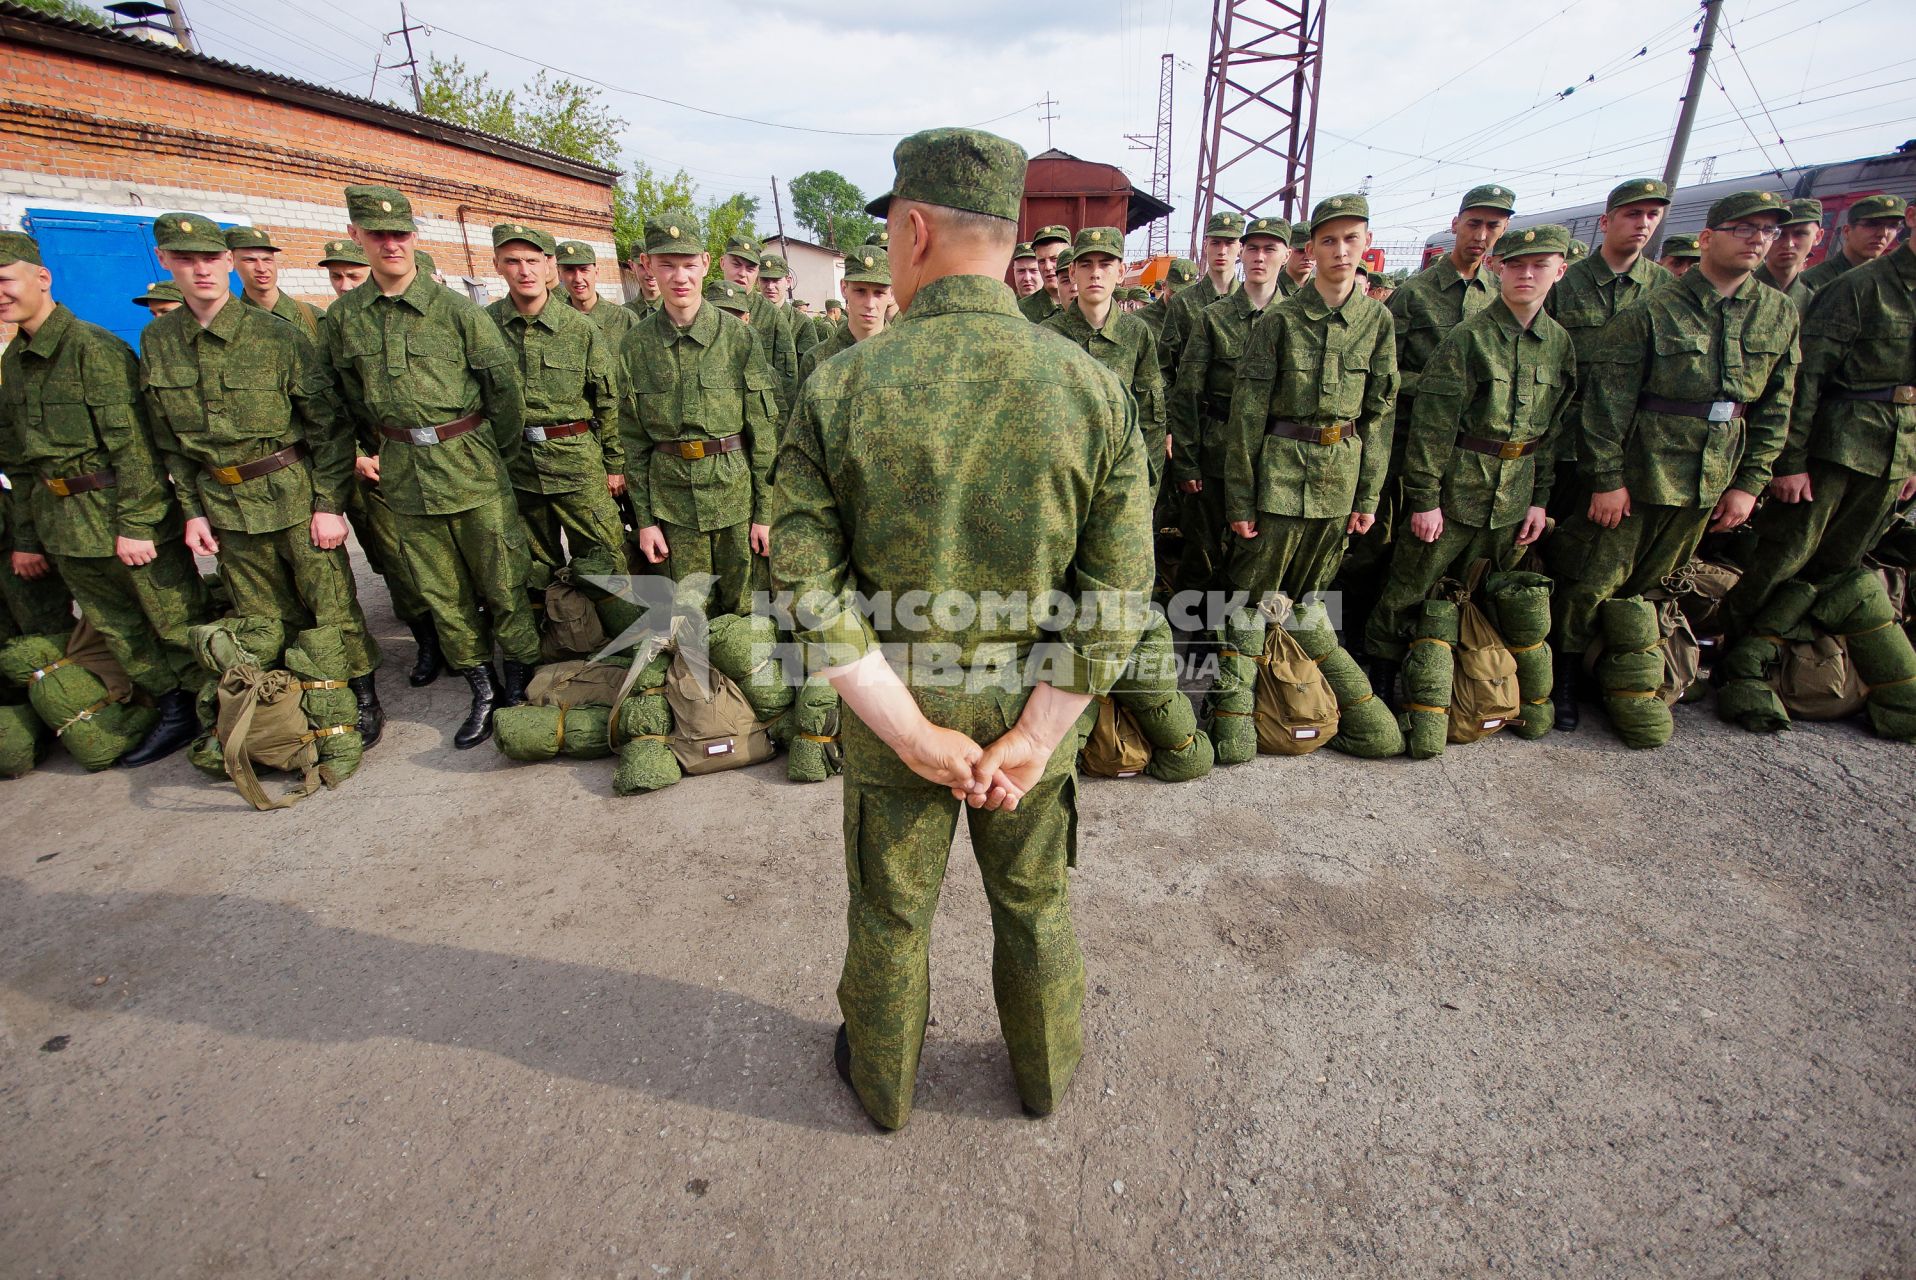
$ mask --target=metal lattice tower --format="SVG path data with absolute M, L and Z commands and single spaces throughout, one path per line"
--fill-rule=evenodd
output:
M 1161 64 L 1156 135 L 1154 144 L 1151 194 L 1166 205 L 1170 205 L 1170 177 L 1172 161 L 1173 77 L 1173 54 L 1166 53 L 1161 56 Z M 1168 254 L 1170 239 L 1170 214 L 1151 222 L 1147 230 L 1147 254 L 1154 257 Z
M 1318 109 L 1327 0 L 1215 0 L 1204 96 L 1199 164 L 1193 205 L 1192 252 L 1195 257 L 1203 228 L 1219 205 L 1248 214 L 1271 212 L 1271 202 L 1281 199 L 1281 211 L 1287 219 L 1308 215 L 1315 129 Z M 1241 203 L 1218 190 L 1222 176 L 1240 162 L 1264 154 L 1281 160 L 1281 181 L 1265 195 Z

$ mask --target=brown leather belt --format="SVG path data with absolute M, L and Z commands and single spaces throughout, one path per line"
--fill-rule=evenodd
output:
M 668 441 L 654 445 L 657 452 L 676 456 L 688 460 L 697 460 L 709 456 L 737 451 L 745 447 L 743 434 L 734 434 L 715 440 Z
M 482 413 L 476 412 L 442 425 L 406 429 L 389 427 L 382 425 L 378 427 L 380 434 L 388 439 L 404 443 L 426 446 L 445 442 L 471 431 L 485 420 Z
M 250 462 L 228 467 L 204 466 L 205 472 L 219 483 L 230 486 L 281 470 L 309 457 L 311 453 L 303 442 L 297 442 L 292 445 Z
M 1317 427 L 1285 420 L 1271 422 L 1267 429 L 1268 434 L 1327 446 L 1335 445 L 1354 433 L 1355 422 L 1343 422 Z
M 1456 439 L 1457 445 L 1489 456 L 1507 460 L 1520 459 L 1533 453 L 1539 444 L 1538 440 L 1519 442 L 1507 440 L 1497 440 L 1460 434 Z
M 50 477 L 43 478 L 46 487 L 58 496 L 65 497 L 79 493 L 104 489 L 117 485 L 117 473 L 111 468 L 92 473 L 68 478 Z
M 1916 385 L 1903 385 L 1868 391 L 1848 391 L 1825 397 L 1840 401 L 1862 401 L 1886 403 L 1901 405 L 1916 405 Z
M 530 443 L 541 443 L 549 440 L 569 437 L 584 434 L 590 430 L 592 424 L 586 420 L 523 428 L 523 438 Z
M 1659 413 L 1699 418 L 1714 422 L 1723 422 L 1745 418 L 1748 405 L 1731 401 L 1697 402 L 1679 402 L 1647 394 L 1640 397 L 1637 407 Z

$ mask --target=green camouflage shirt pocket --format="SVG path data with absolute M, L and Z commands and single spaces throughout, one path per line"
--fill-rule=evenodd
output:
M 744 419 L 744 398 L 747 388 L 744 372 L 721 363 L 721 352 L 713 350 L 701 361 L 698 373 L 699 399 L 696 419 L 688 407 L 687 422 L 695 421 L 714 437 L 738 433 Z
M 216 415 L 209 414 L 209 427 L 222 438 L 235 440 L 276 439 L 291 433 L 291 402 L 282 384 L 279 372 L 275 367 L 249 364 L 236 368 L 225 369 L 221 376 L 225 407 L 224 412 Z
M 183 435 L 204 432 L 207 428 L 199 390 L 199 371 L 194 365 L 154 361 L 144 365 L 142 372 L 143 379 L 169 428 L 176 434 Z
M 763 415 L 776 423 L 781 419 L 777 409 L 776 392 L 776 378 L 768 371 L 748 367 L 743 378 L 747 394 L 757 394 Z M 743 403 L 741 409 L 741 422 L 744 415 Z
M 464 359 L 464 353 L 453 332 L 443 332 L 437 327 L 418 326 L 408 333 L 404 345 L 410 379 L 418 388 L 411 397 L 423 403 L 463 403 L 477 391 Z
M 1697 332 L 1657 332 L 1653 338 L 1656 360 L 1651 364 L 1644 386 L 1645 393 L 1679 401 L 1712 401 L 1718 398 L 1721 382 L 1706 336 Z
M 96 438 L 84 384 L 79 381 L 49 381 L 36 389 L 29 384 L 25 399 L 28 425 L 58 450 L 64 452 L 95 445 Z

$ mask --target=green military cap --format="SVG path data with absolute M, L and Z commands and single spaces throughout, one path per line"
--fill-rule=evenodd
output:
M 1368 198 L 1360 194 L 1341 194 L 1319 201 L 1313 210 L 1311 224 L 1313 228 L 1329 220 L 1344 218 L 1356 218 L 1369 222 Z
M 596 265 L 598 260 L 595 251 L 589 244 L 574 240 L 568 240 L 557 243 L 558 266 L 573 266 Z
M 1628 181 L 1614 188 L 1607 197 L 1605 208 L 1606 213 L 1628 204 L 1651 201 L 1666 205 L 1670 203 L 1669 187 L 1659 179 L 1641 178 Z
M 153 282 L 147 285 L 145 290 L 130 300 L 135 305 L 146 305 L 157 302 L 185 303 L 184 294 L 172 280 Z
M 429 275 L 437 273 L 436 261 L 426 251 L 415 249 L 414 256 L 416 269 Z
M 1075 258 L 1075 250 L 1068 244 L 1059 254 L 1055 261 L 1055 268 L 1062 269 L 1068 267 Z
M 1299 221 L 1292 225 L 1290 241 L 1293 248 L 1303 248 L 1309 245 L 1311 237 L 1311 225 L 1309 221 Z
M 755 267 L 760 266 L 763 255 L 762 244 L 754 237 L 742 231 L 731 236 L 727 241 L 723 253 L 749 262 Z
M 197 213 L 165 213 L 153 221 L 152 229 L 156 246 L 161 249 L 183 252 L 225 252 L 228 246 L 217 223 L 213 220 Z
M 1705 227 L 1718 227 L 1743 218 L 1767 214 L 1777 214 L 1778 226 L 1788 215 L 1788 207 L 1784 200 L 1774 192 L 1763 190 L 1735 192 L 1711 204 L 1705 223 Z
M 781 256 L 774 254 L 764 254 L 760 263 L 760 271 L 761 277 L 776 280 L 782 279 L 790 274 L 789 266 Z
M 262 228 L 246 225 L 237 225 L 225 230 L 223 237 L 227 248 L 236 251 L 244 249 L 262 249 L 279 252 L 281 247 L 273 243 L 271 235 Z
M 519 223 L 500 223 L 492 228 L 492 240 L 495 250 L 515 241 L 529 244 L 550 255 L 556 251 L 556 246 L 550 235 L 538 229 Z
M 348 186 L 345 191 L 349 220 L 364 230 L 387 232 L 417 232 L 409 199 L 396 189 L 377 185 Z
M 1024 149 L 1009 140 L 981 130 L 962 128 L 935 128 L 912 135 L 898 142 L 893 154 L 895 173 L 892 189 L 866 206 L 866 213 L 884 218 L 893 197 L 1016 221 L 1022 205 L 1027 159 Z
M 1568 256 L 1570 237 L 1567 227 L 1556 224 L 1547 224 L 1539 227 L 1507 231 L 1498 239 L 1492 254 L 1505 260 L 1521 257 L 1555 253 Z M 1466 207 L 1489 207 L 1472 205 Z
M 868 246 L 889 247 L 889 232 L 887 228 L 880 227 L 869 235 L 863 243 Z
M 707 251 L 695 218 L 690 210 L 678 210 L 665 213 L 647 221 L 645 231 L 645 251 L 649 254 L 699 254 Z M 757 262 L 756 244 L 748 239 L 742 242 L 753 250 L 750 261 Z M 726 252 L 738 252 L 731 245 L 741 243 L 740 237 L 734 237 Z
M 1031 242 L 1020 242 L 1014 247 L 1013 261 L 1036 257 L 1035 250 Z
M 892 282 L 887 254 L 872 246 L 862 246 L 860 251 L 847 255 L 845 273 L 843 278 L 845 283 L 861 283 L 890 286 Z M 836 300 L 832 300 L 827 306 L 835 305 Z
M 1812 198 L 1797 198 L 1789 201 L 1783 225 L 1821 224 L 1823 213 L 1823 207 L 1820 200 Z
M 1246 219 L 1241 213 L 1226 210 L 1214 213 L 1207 222 L 1204 232 L 1204 238 L 1238 240 L 1243 236 Z
M 1572 238 L 1569 242 L 1566 257 L 1573 262 L 1586 257 L 1590 251 L 1589 245 L 1584 240 Z
M 1459 213 L 1472 208 L 1486 208 L 1495 209 L 1509 213 L 1514 211 L 1515 194 L 1506 187 L 1494 184 L 1488 184 L 1474 187 L 1465 193 L 1459 207 Z
M 326 242 L 318 265 L 323 266 L 338 263 L 362 266 L 368 266 L 369 262 L 360 246 L 350 239 L 337 239 Z
M 1275 238 L 1281 241 L 1288 241 L 1292 232 L 1291 224 L 1281 217 L 1260 216 L 1249 221 L 1244 231 L 1244 238 L 1259 236 Z
M 745 289 L 726 280 L 721 279 L 712 281 L 705 286 L 704 298 L 718 307 L 739 314 L 749 313 L 749 295 Z
M 1070 228 L 1057 224 L 1042 226 L 1034 235 L 1030 243 L 1034 247 L 1049 242 L 1062 242 L 1068 245 L 1074 240 Z
M 823 304 L 825 311 L 840 310 L 843 308 L 843 301 L 835 296 L 827 299 Z
M 44 265 L 36 239 L 22 232 L 14 231 L 0 231 L 0 266 L 8 266 L 18 262 L 25 262 L 34 265 Z
M 1123 255 L 1124 235 L 1117 227 L 1089 227 L 1078 232 L 1071 250 L 1074 259 L 1087 253 L 1098 253 L 1121 259 Z
M 1868 195 L 1850 206 L 1847 216 L 1848 223 L 1853 225 L 1866 220 L 1891 217 L 1902 218 L 1907 210 L 1907 202 L 1902 197 L 1886 193 Z
M 1192 260 L 1184 258 L 1175 258 L 1168 269 L 1166 278 L 1175 287 L 1182 287 L 1195 282 L 1199 274 L 1198 264 Z
M 1701 253 L 1698 243 L 1698 237 L 1693 234 L 1680 233 L 1665 236 L 1661 248 L 1661 258 L 1700 259 Z

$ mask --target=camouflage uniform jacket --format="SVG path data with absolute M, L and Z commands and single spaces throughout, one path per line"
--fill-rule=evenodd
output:
M 814 318 L 799 311 L 789 299 L 781 305 L 791 326 L 796 350 L 800 357 L 821 339 Z
M 309 341 L 317 342 L 319 337 L 318 321 L 322 313 L 319 309 L 293 297 L 281 290 L 270 313 L 295 324 Z M 244 305 L 260 308 L 260 304 L 243 292 L 240 297 Z
M 1176 380 L 1170 391 L 1168 411 L 1174 451 L 1168 465 L 1173 484 L 1198 479 L 1222 480 L 1225 473 L 1225 428 L 1228 423 L 1239 361 L 1255 321 L 1265 313 L 1254 308 L 1246 291 L 1242 287 L 1228 297 L 1214 301 L 1193 326 L 1178 363 Z M 1279 300 L 1274 293 L 1269 306 Z
M 1009 288 L 997 279 L 961 274 L 926 283 L 893 326 L 820 367 L 805 387 L 781 443 L 772 546 L 773 581 L 798 601 L 798 638 L 832 666 L 855 660 L 881 643 L 935 647 L 976 680 L 954 687 L 915 664 L 902 674 L 934 722 L 970 730 L 1009 727 L 1023 702 L 1022 675 L 1074 692 L 1105 693 L 1138 640 L 1152 574 L 1151 499 L 1131 402 L 1113 374 L 1069 343 L 1022 320 Z M 1028 608 L 980 608 L 966 618 L 888 611 L 868 619 L 853 596 L 946 591 L 1029 604 Z M 848 779 L 913 785 L 916 776 L 881 749 L 847 756 Z M 1109 607 L 1079 608 L 1059 631 L 1040 629 L 1042 605 L 1055 592 Z M 889 756 L 858 777 L 870 755 Z
M 1241 286 L 1234 276 L 1225 291 L 1219 291 L 1206 273 L 1174 297 L 1170 303 L 1158 342 L 1161 371 L 1167 383 L 1174 383 L 1183 347 L 1197 319 L 1211 304 L 1236 292 Z
M 392 510 L 407 515 L 454 515 L 499 498 L 505 482 L 505 467 L 521 452 L 524 404 L 512 352 L 492 320 L 473 302 L 419 273 L 403 293 L 386 297 L 372 278 L 337 300 L 329 310 L 332 361 L 349 411 L 369 428 L 408 429 L 444 425 L 478 411 L 489 424 L 436 444 L 413 444 L 377 436 L 381 491 Z
M 0 467 L 13 483 L 10 498 L 16 551 L 96 558 L 115 554 L 115 537 L 155 541 L 178 537 L 181 527 L 179 509 L 158 458 L 139 392 L 136 356 L 122 340 L 98 326 L 80 320 L 59 304 L 30 339 L 22 330 L 8 346 L 0 363 Z M 44 483 L 109 470 L 117 473 L 114 485 L 60 497 Z
M 1113 302 L 1102 327 L 1094 330 L 1074 300 L 1073 305 L 1046 320 L 1042 326 L 1065 337 L 1112 371 L 1132 396 L 1145 447 L 1148 475 L 1155 475 L 1160 468 L 1149 464 L 1163 460 L 1166 419 L 1162 380 L 1153 337 L 1148 327 L 1134 316 L 1121 312 Z
M 1254 520 L 1259 513 L 1317 519 L 1375 512 L 1384 484 L 1393 431 L 1397 382 L 1394 327 L 1387 309 L 1355 283 L 1343 305 L 1333 309 L 1314 286 L 1269 307 L 1253 327 L 1241 358 L 1226 432 L 1225 515 L 1232 522 Z M 1345 422 L 1356 424 L 1337 443 L 1328 445 L 1267 434 L 1277 420 L 1322 427 Z
M 514 352 L 525 408 L 526 429 L 586 421 L 593 426 L 587 433 L 542 441 L 528 441 L 508 469 L 514 488 L 530 493 L 564 494 L 604 485 L 606 474 L 624 471 L 620 439 L 617 359 L 603 331 L 585 315 L 550 294 L 537 316 L 520 316 L 510 295 L 488 305 L 486 309 Z
M 1019 312 L 1028 320 L 1035 324 L 1041 324 L 1051 317 L 1059 313 L 1062 309 L 1051 292 L 1042 287 L 1015 304 Z
M 856 344 L 849 326 L 841 326 L 812 347 L 801 358 L 799 385 L 801 390 L 818 366 L 834 355 Z
M 708 302 L 702 304 L 691 325 L 680 328 L 663 307 L 628 335 L 623 353 L 621 429 L 630 502 L 640 528 L 663 522 L 707 533 L 746 521 L 764 524 L 779 421 L 775 379 L 747 326 Z M 656 450 L 656 445 L 673 441 L 715 441 L 737 433 L 745 435 L 744 449 L 692 459 Z
M 771 302 L 756 289 L 747 291 L 750 332 L 775 379 L 774 387 L 778 419 L 782 422 L 789 412 L 798 379 L 799 358 L 792 325 L 785 309 Z
M 1499 297 L 1453 328 L 1424 362 L 1421 389 L 1409 419 L 1400 419 L 1398 434 L 1404 438 L 1404 492 L 1408 509 L 1416 513 L 1441 508 L 1446 518 L 1480 528 L 1501 528 L 1520 523 L 1530 506 L 1546 506 L 1554 474 L 1554 442 L 1575 385 L 1576 363 L 1569 336 L 1555 320 L 1540 312 L 1526 330 Z M 1503 459 L 1457 445 L 1460 434 L 1491 440 L 1538 444 L 1527 457 Z
M 660 308 L 661 304 L 658 299 L 647 300 L 642 294 L 626 302 L 623 307 L 633 314 L 635 320 L 642 321 Z
M 1554 285 L 1546 299 L 1545 311 L 1567 331 L 1577 352 L 1579 387 L 1586 391 L 1589 384 L 1587 365 L 1601 330 L 1621 309 L 1676 278 L 1669 270 L 1642 255 L 1623 273 L 1613 271 L 1598 250 L 1568 267 L 1564 277 Z M 1581 412 L 1574 402 L 1558 445 L 1559 458 L 1574 459 L 1580 455 Z
M 1754 276 L 1760 283 L 1779 290 L 1795 304 L 1800 312 L 1806 310 L 1814 293 L 1804 282 L 1804 273 L 1800 273 L 1787 289 L 1782 288 L 1766 263 L 1758 267 Z
M 1788 441 L 1774 468 L 1777 474 L 1802 474 L 1811 456 L 1877 479 L 1900 479 L 1916 474 L 1916 404 L 1843 399 L 1844 394 L 1916 385 L 1916 251 L 1906 242 L 1879 258 L 1847 272 L 1816 293 L 1801 327 L 1802 366 L 1798 376 Z
M 624 337 L 641 322 L 642 317 L 628 306 L 615 305 L 600 296 L 590 311 L 582 312 L 586 317 L 596 323 L 604 337 L 608 353 L 616 364 L 623 345 Z M 580 310 L 567 294 L 565 302 L 575 310 Z
M 1595 493 L 1627 488 L 1634 504 L 1713 507 L 1728 486 L 1756 495 L 1763 490 L 1788 431 L 1798 358 L 1798 314 L 1784 296 L 1747 278 L 1731 297 L 1723 299 L 1699 268 L 1620 313 L 1596 340 L 1594 354 L 1582 366 L 1583 450 L 1579 468 Z M 1746 405 L 1745 417 L 1722 422 L 1641 408 L 1644 395 L 1688 403 L 1732 401 Z
M 184 306 L 150 323 L 141 334 L 140 377 L 156 447 L 173 477 L 180 505 L 188 518 L 205 517 L 214 528 L 260 535 L 304 524 L 316 512 L 338 515 L 344 511 L 355 453 L 352 425 L 343 412 L 330 368 L 296 324 L 229 297 L 206 327 Z M 310 450 L 307 460 L 229 486 L 207 473 L 208 468 L 235 466 L 266 457 L 300 441 Z
M 1409 421 L 1420 375 L 1437 346 L 1451 330 L 1471 316 L 1481 312 L 1500 296 L 1495 277 L 1481 267 L 1475 277 L 1465 278 L 1459 272 L 1448 253 L 1428 267 L 1412 275 L 1396 288 L 1386 303 L 1395 325 L 1400 386 L 1399 420 Z
M 1864 264 L 1851 259 L 1840 242 L 1833 245 L 1822 262 L 1808 269 L 1799 277 L 1799 281 L 1812 295 L 1848 272 Z

